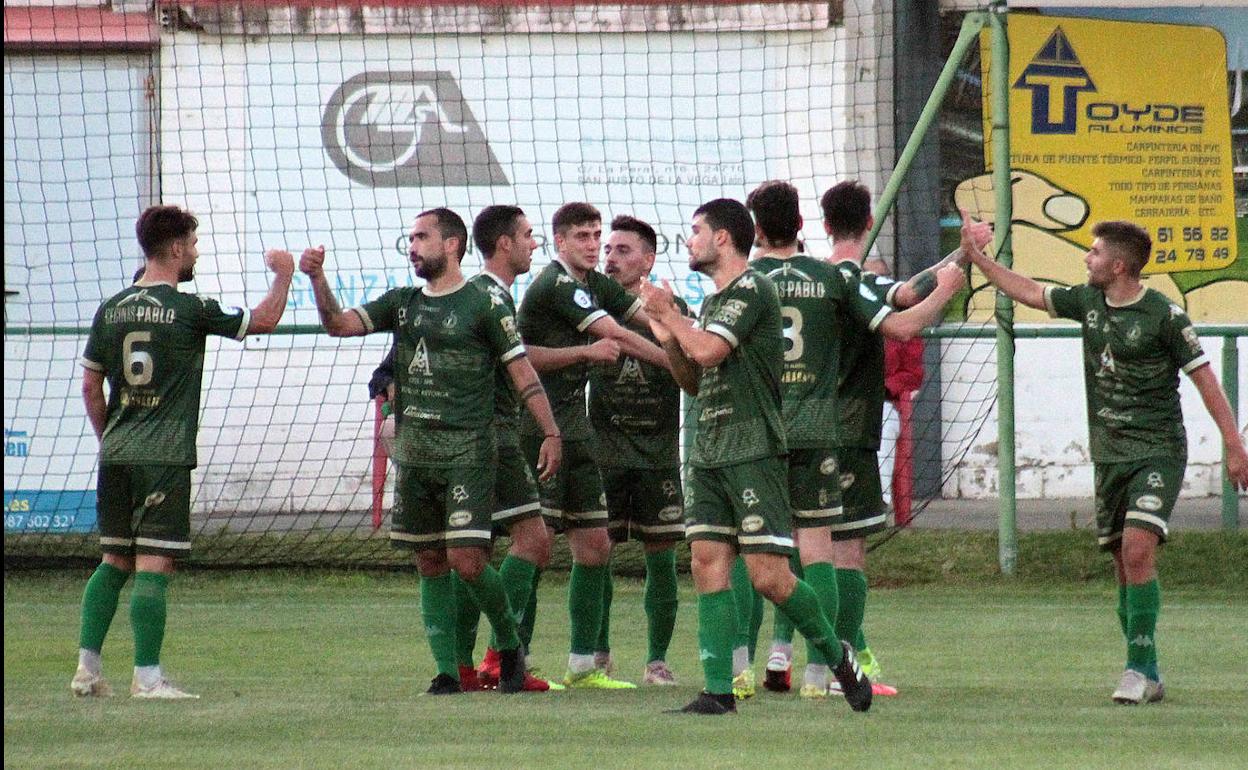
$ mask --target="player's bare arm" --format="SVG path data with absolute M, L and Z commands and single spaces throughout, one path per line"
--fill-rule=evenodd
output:
M 691 397 L 698 394 L 702 369 L 687 357 L 673 334 L 662 321 L 653 315 L 647 314 L 650 330 L 668 358 L 670 371 L 678 386 Z M 662 295 L 664 291 L 648 281 L 643 281 L 641 285 L 643 301 L 648 291 L 655 301 L 665 306 L 661 312 L 665 315 L 673 310 L 687 324 L 692 324 L 692 320 L 684 317 L 676 306 L 672 292 L 668 291 L 665 299 Z
M 343 312 L 333 294 L 324 272 L 325 249 L 323 245 L 313 248 L 305 249 L 299 263 L 300 270 L 310 279 L 321 322 L 330 336 L 339 337 L 361 336 L 367 333 L 363 320 L 355 312 Z
M 265 264 L 274 275 L 274 280 L 265 297 L 251 311 L 247 334 L 267 334 L 273 332 L 280 321 L 284 312 L 295 267 L 293 255 L 285 250 L 271 249 L 265 253 Z
M 101 371 L 84 367 L 83 372 L 82 393 L 87 415 L 97 439 L 101 441 L 106 423 L 107 404 L 104 392 L 105 374 Z
M 1225 450 L 1227 473 L 1232 485 L 1239 490 L 1248 489 L 1248 455 L 1229 403 L 1210 365 L 1205 364 L 1192 371 L 1189 376 L 1201 396 L 1205 406 L 1221 433 Z
M 643 294 L 646 298 L 646 307 L 651 316 L 669 332 L 679 346 L 679 350 L 696 366 L 705 368 L 719 365 L 731 352 L 731 347 L 727 341 L 718 335 L 696 327 L 680 314 L 674 300 L 674 294 L 668 282 L 664 281 L 663 286 L 643 285 Z
M 944 309 L 947 303 L 965 283 L 965 277 L 959 265 L 948 263 L 935 274 L 936 286 L 928 295 L 917 304 L 903 311 L 889 314 L 880 325 L 880 331 L 885 337 L 904 342 L 916 336 L 924 329 L 939 322 L 943 316 Z
M 962 268 L 969 263 L 974 253 L 983 251 L 992 240 L 993 234 L 992 225 L 985 222 L 975 222 L 964 216 L 961 232 L 961 244 L 959 248 L 945 256 L 942 260 L 920 272 L 894 290 L 892 302 L 898 308 L 911 308 L 926 298 L 938 287 L 937 275 L 946 265 L 955 264 Z
M 618 343 L 621 353 L 664 368 L 669 368 L 668 358 L 661 348 L 645 339 L 636 332 L 621 326 L 613 317 L 605 316 L 593 322 L 587 329 L 589 333 L 601 339 L 610 339 Z
M 974 249 L 971 254 L 971 261 L 997 289 L 1004 293 L 1012 299 L 1034 309 L 1045 310 L 1044 286 L 1030 277 L 1017 273 L 992 259 L 979 249 Z M 964 228 L 970 223 L 970 216 L 963 210 L 962 215 Z
M 508 375 L 519 397 L 541 428 L 544 436 L 539 452 L 538 463 L 539 479 L 544 481 L 554 476 L 560 467 L 562 450 L 561 433 L 556 423 L 545 391 L 534 368 L 524 356 L 514 359 L 507 364 Z
M 620 352 L 620 344 L 611 339 L 600 339 L 591 344 L 556 348 L 526 345 L 526 351 L 533 368 L 541 374 L 584 363 L 612 363 L 618 359 Z

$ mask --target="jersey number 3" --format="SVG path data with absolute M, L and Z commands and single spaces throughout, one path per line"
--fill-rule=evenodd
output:
M 782 307 L 781 311 L 785 324 L 783 331 L 784 336 L 790 344 L 784 355 L 784 360 L 788 362 L 797 361 L 802 357 L 804 350 L 804 344 L 802 336 L 803 318 L 799 309 L 791 307 Z

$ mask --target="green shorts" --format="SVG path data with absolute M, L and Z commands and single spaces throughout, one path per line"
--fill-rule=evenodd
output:
M 399 465 L 390 538 L 395 547 L 417 550 L 441 549 L 453 547 L 489 547 L 491 543 L 491 514 L 495 508 L 494 499 L 495 467 L 424 467 Z
M 506 530 L 519 521 L 540 516 L 541 510 L 536 477 L 520 449 L 518 439 L 514 441 L 505 440 L 500 434 L 494 492 L 495 508 L 491 516 L 492 524 L 497 535 L 500 529 Z
M 543 515 L 551 527 L 557 531 L 585 528 L 606 527 L 608 523 L 605 495 L 599 471 L 593 455 L 591 441 L 563 441 L 561 467 L 553 477 L 540 483 L 540 498 Z M 521 439 L 525 457 L 531 467 L 536 467 L 543 436 L 525 435 Z
M 788 456 L 788 483 L 793 513 L 793 528 L 798 529 L 830 526 L 842 512 L 839 465 L 836 449 L 793 449 Z
M 187 556 L 191 550 L 189 517 L 190 509 L 191 467 L 185 466 L 110 464 L 101 464 L 98 471 L 97 502 L 101 548 L 106 553 L 124 556 L 143 554 L 177 557 Z
M 1186 459 L 1160 457 L 1121 463 L 1094 463 L 1095 505 L 1099 548 L 1108 551 L 1117 549 L 1125 526 L 1144 529 L 1157 535 L 1162 543 L 1168 538 L 1168 524 L 1180 491 L 1185 471 Z
M 728 543 L 737 547 L 741 553 L 776 553 L 788 555 L 793 547 L 791 527 L 792 516 L 787 485 L 787 463 L 783 457 L 772 457 L 719 468 L 690 468 L 686 502 L 686 537 L 689 541 L 708 540 Z
M 624 542 L 631 537 L 644 543 L 680 542 L 685 536 L 684 514 L 679 467 L 674 466 L 667 469 L 602 468 L 602 476 L 606 494 L 610 534 L 615 542 Z
M 833 519 L 831 526 L 832 540 L 839 541 L 858 539 L 887 528 L 887 507 L 883 501 L 877 454 L 875 450 L 852 447 L 843 447 L 838 450 L 842 501 L 842 513 Z

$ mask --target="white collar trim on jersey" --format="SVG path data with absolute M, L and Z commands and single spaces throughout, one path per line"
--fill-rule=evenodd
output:
M 1106 297 L 1105 299 L 1107 306 L 1111 307 L 1120 308 L 1127 307 L 1138 302 L 1143 298 L 1147 291 L 1147 287 L 1142 286 L 1139 293 L 1131 299 L 1121 303 L 1116 303 L 1112 302 Z
M 468 284 L 466 280 L 460 280 L 462 281 L 450 288 L 440 291 L 431 290 L 428 284 L 420 288 L 421 290 L 426 296 L 433 297 L 447 296 L 458 291 Z
M 510 291 L 510 287 L 505 282 L 502 278 L 487 269 L 484 269 L 481 274 L 487 276 L 497 283 L 502 289 Z

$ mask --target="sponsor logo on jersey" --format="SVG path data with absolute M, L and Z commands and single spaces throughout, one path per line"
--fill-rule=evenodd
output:
M 1136 343 L 1141 339 L 1142 333 L 1142 329 L 1138 323 L 1134 323 L 1125 335 L 1128 342 Z
M 1198 335 L 1194 327 L 1189 325 L 1184 327 L 1181 332 L 1184 339 L 1193 353 L 1198 354 L 1203 352 L 1200 344 Z
M 820 508 L 825 508 L 829 501 L 830 495 L 827 489 L 821 487 L 818 496 L 818 500 Z
M 510 338 L 515 338 L 517 335 L 515 320 L 513 316 L 508 315 L 500 319 L 500 325 L 506 335 Z
M 617 385 L 631 383 L 644 385 L 648 382 L 638 361 L 630 357 L 625 357 L 619 374 L 616 381 Z
M 1107 342 L 1100 356 L 1100 368 L 1097 373 L 1097 377 L 1104 377 L 1116 374 L 1116 367 L 1115 360 L 1110 346 Z
M 445 329 L 453 329 L 457 326 L 458 320 L 457 315 L 452 312 L 443 319 L 442 324 Z
M 424 336 L 418 340 L 413 357 L 408 367 L 407 371 L 410 376 L 414 376 L 418 374 L 422 374 L 427 377 L 432 377 L 429 353 Z
M 1145 495 L 1138 498 L 1136 502 L 1137 507 L 1144 511 L 1153 512 L 1160 510 L 1163 505 L 1163 501 L 1157 495 Z
M 840 474 L 840 483 L 841 489 L 849 489 L 854 483 L 856 479 L 855 474 L 848 472 Z
M 455 485 L 451 491 L 451 497 L 456 502 L 462 502 L 468 499 L 470 495 L 467 491 L 464 485 Z
M 741 277 L 737 284 L 741 288 L 747 290 L 756 290 L 756 278 L 752 275 L 747 274 Z
M 587 309 L 592 306 L 592 301 L 588 293 L 582 289 L 578 288 L 573 291 L 573 300 L 580 308 Z
M 820 473 L 824 475 L 830 475 L 836 472 L 837 468 L 837 463 L 835 458 L 831 457 L 826 457 L 821 462 L 819 468 Z
M 468 525 L 472 519 L 472 514 L 468 511 L 457 511 L 448 516 L 448 524 L 453 527 L 462 527 Z
M 743 504 L 744 504 L 748 507 L 752 507 L 761 501 L 753 488 L 748 488 L 743 491 L 741 496 Z
M 510 184 L 451 72 L 439 70 L 420 71 L 367 71 L 349 78 L 331 95 L 322 118 L 322 140 L 328 155 L 338 169 L 353 181 L 372 187 L 475 186 Z
M 744 532 L 751 533 L 761 531 L 765 524 L 763 517 L 756 515 L 751 515 L 744 518 L 741 524 L 741 528 Z
M 506 304 L 501 289 L 496 285 L 492 285 L 487 291 L 490 298 L 492 308 Z
M 683 514 L 683 510 L 681 506 L 675 505 L 663 507 L 659 512 L 658 517 L 661 521 L 668 522 L 676 521 L 682 518 Z
M 737 299 L 728 299 L 718 308 L 717 308 L 712 316 L 712 320 L 730 326 L 735 325 L 748 306 L 745 301 Z

